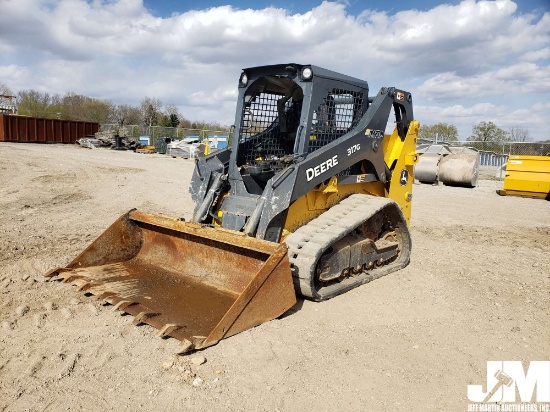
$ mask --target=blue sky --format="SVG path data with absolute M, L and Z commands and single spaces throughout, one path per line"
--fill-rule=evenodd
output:
M 298 13 L 304 13 L 319 5 L 323 1 L 313 1 L 309 0 L 297 1 L 279 1 L 247 0 L 227 2 L 222 0 L 190 1 L 158 0 L 146 0 L 144 3 L 145 7 L 155 15 L 161 17 L 168 17 L 175 13 L 182 13 L 191 10 L 212 8 L 230 4 L 237 9 L 261 9 L 269 7 L 283 8 L 291 14 Z M 447 1 L 431 0 L 417 0 L 413 1 L 407 0 L 387 1 L 389 0 L 369 0 L 365 1 L 353 0 L 343 1 L 346 6 L 346 11 L 351 14 L 356 16 L 366 9 L 385 11 L 389 13 L 394 13 L 405 10 L 416 9 L 422 11 L 429 10 L 439 5 L 444 4 L 457 5 L 461 1 L 451 0 Z M 550 0 L 525 0 L 517 2 L 519 11 L 524 12 L 530 12 L 536 9 L 545 10 L 550 10 Z
M 415 118 L 426 125 L 442 122 L 458 126 L 460 140 L 471 135 L 473 125 L 483 121 L 492 121 L 505 130 L 516 127 L 528 130 L 533 140 L 549 140 L 547 120 L 550 109 L 550 0 L 469 0 L 442 2 L 430 0 L 420 1 L 244 1 L 227 3 L 222 1 L 106 0 L 0 0 L 0 81 L 14 91 L 33 89 L 54 94 L 73 92 L 122 104 L 138 105 L 145 96 L 159 99 L 166 105 L 176 105 L 184 118 L 232 124 L 234 118 L 237 80 L 242 68 L 288 62 L 318 65 L 368 81 L 373 95 L 383 86 L 397 86 L 413 93 Z
M 298 13 L 304 13 L 319 5 L 323 1 L 262 1 L 246 0 L 229 2 L 225 1 L 181 1 L 159 0 L 149 0 L 144 2 L 145 6 L 156 15 L 164 17 L 168 17 L 174 12 L 184 12 L 198 8 L 203 9 L 213 7 L 217 7 L 229 4 L 238 9 L 261 9 L 271 7 L 282 8 L 286 10 L 291 14 Z M 441 1 L 431 0 L 418 1 L 414 2 L 406 1 L 389 1 L 385 0 L 367 1 L 354 1 L 345 2 L 347 12 L 354 15 L 358 15 L 362 11 L 367 8 L 377 10 L 385 10 L 389 12 L 395 12 L 412 8 L 418 8 L 422 10 L 434 7 L 442 3 Z M 449 1 L 448 4 L 456 4 L 460 1 Z

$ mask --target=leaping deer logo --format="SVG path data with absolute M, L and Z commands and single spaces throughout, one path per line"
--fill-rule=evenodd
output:
M 401 172 L 400 179 L 400 183 L 403 187 L 404 186 L 408 183 L 408 180 L 409 174 L 407 169 L 403 169 Z

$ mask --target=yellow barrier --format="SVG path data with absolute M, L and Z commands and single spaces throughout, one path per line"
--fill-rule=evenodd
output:
M 521 156 L 510 156 L 507 163 L 503 189 L 496 191 L 500 195 L 508 195 L 550 199 L 550 156 Z

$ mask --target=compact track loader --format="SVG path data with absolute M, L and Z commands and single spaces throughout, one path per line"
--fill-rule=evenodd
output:
M 413 120 L 412 94 L 392 87 L 384 88 L 370 98 L 367 82 L 311 65 L 284 64 L 244 69 L 238 81 L 239 94 L 231 147 L 197 159 L 190 190 L 195 206 L 192 221 L 188 222 L 160 215 L 152 215 L 133 210 L 123 215 L 66 267 L 51 270 L 47 276 L 77 285 L 80 289 L 114 305 L 115 309 L 134 315 L 134 323 L 146 323 L 159 329 L 159 336 L 172 336 L 182 341 L 181 353 L 215 344 L 221 339 L 280 316 L 296 303 L 296 292 L 315 301 L 328 299 L 381 276 L 404 267 L 409 263 L 411 242 L 408 226 L 411 211 L 413 167 L 419 158 L 415 150 L 419 123 Z M 384 135 L 390 115 L 396 121 L 392 135 Z

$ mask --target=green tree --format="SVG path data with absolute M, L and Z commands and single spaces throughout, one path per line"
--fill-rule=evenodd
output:
M 61 107 L 62 118 L 66 119 L 91 122 L 104 123 L 111 121 L 112 105 L 111 101 L 92 98 L 71 92 L 66 94 L 66 95 L 59 99 L 53 98 L 52 102 L 59 100 L 59 104 Z
M 486 143 L 492 142 L 497 143 L 509 141 L 510 137 L 508 133 L 502 129 L 492 122 L 487 122 L 483 121 L 473 126 L 472 131 L 472 135 L 466 139 L 469 141 L 487 142 Z
M 173 128 L 178 127 L 179 123 L 178 115 L 173 113 L 168 115 L 166 114 L 163 115 L 160 123 L 161 123 L 162 126 L 167 127 Z
M 424 139 L 441 142 L 454 142 L 458 141 L 458 131 L 456 126 L 450 124 L 444 123 L 436 123 L 438 124 L 424 126 L 424 124 L 420 129 L 419 134 L 419 138 Z
M 99 100 L 97 99 L 86 98 L 82 105 L 81 110 L 81 119 L 79 120 L 98 123 L 102 124 L 110 122 L 110 118 L 112 103 L 108 101 Z
M 65 119 L 76 120 L 85 120 L 84 109 L 84 105 L 87 99 L 85 96 L 79 95 L 73 92 L 68 92 L 61 98 L 60 104 L 63 108 L 64 116 Z
M 33 90 L 26 90 L 18 92 L 18 114 L 42 118 L 58 118 L 58 112 L 50 110 L 51 100 L 51 96 L 45 92 L 40 92 Z
M 497 152 L 502 151 L 503 143 L 511 140 L 509 134 L 492 122 L 487 122 L 483 121 L 473 126 L 471 136 L 467 138 L 467 142 L 472 142 L 471 145 L 479 150 L 492 151 Z

